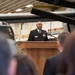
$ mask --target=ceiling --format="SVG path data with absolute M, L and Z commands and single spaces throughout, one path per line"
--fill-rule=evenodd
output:
M 61 10 L 65 10 L 65 8 L 57 6 L 54 6 L 50 4 L 42 2 L 35 0 L 0 0 L 0 13 L 21 13 L 30 12 L 32 8 L 32 6 L 30 7 L 26 7 L 27 5 L 31 5 L 31 4 L 35 7 L 41 9 L 49 11 L 54 11 L 55 10 L 60 11 Z M 18 9 L 23 9 L 20 11 L 15 11 Z M 74 0 L 72 0 L 72 1 L 73 1 Z
M 26 22 L 24 21 L 29 22 L 30 21 L 31 23 L 32 19 L 34 21 L 35 19 L 35 21 L 44 19 L 42 20 L 51 20 L 48 18 L 49 19 L 35 16 L 34 18 L 34 16 L 30 16 L 26 15 L 22 14 L 25 16 L 18 16 L 21 15 L 19 14 L 20 15 L 17 14 L 18 15 L 17 17 L 15 16 L 11 16 L 13 15 L 9 16 L 8 17 L 9 14 L 6 13 L 10 13 L 25 13 L 26 14 L 27 12 L 31 12 L 33 6 L 34 7 L 42 10 L 49 11 L 53 11 L 51 12 L 55 11 L 59 11 L 63 10 L 63 11 L 67 8 L 65 7 L 57 6 L 50 4 L 46 3 L 48 2 L 45 3 L 40 1 L 46 1 L 44 0 L 0 0 L 0 21 L 13 22 L 23 22 L 21 21 Z M 75 2 L 75 0 L 64 0 L 63 1 L 64 1 Z M 47 1 L 58 1 L 58 2 L 61 1 L 63 0 L 61 0 L 47 0 Z M 21 11 L 16 11 L 17 9 L 21 9 Z M 31 7 L 26 7 L 29 5 L 31 5 Z M 71 12 L 70 15 L 72 15 Z M 75 15 L 74 12 L 73 14 Z M 67 10 L 69 10 L 68 8 Z M 5 16 L 6 14 L 7 16 Z M 63 2 L 62 3 L 63 5 Z

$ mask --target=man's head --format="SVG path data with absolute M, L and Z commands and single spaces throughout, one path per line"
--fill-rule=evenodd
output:
M 40 29 L 41 31 L 42 27 L 42 22 L 40 20 L 39 23 L 38 21 L 36 25 L 37 29 Z
M 69 32 L 64 32 L 60 34 L 59 33 L 57 40 L 57 46 L 59 51 L 61 52 L 63 49 L 64 43 L 66 39 L 67 39 L 70 34 Z

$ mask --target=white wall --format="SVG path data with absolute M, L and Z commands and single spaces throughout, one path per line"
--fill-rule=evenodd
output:
M 26 41 L 28 38 L 28 36 L 31 30 L 36 29 L 36 22 L 31 22 L 33 23 L 22 23 L 24 24 L 20 23 L 14 24 L 10 24 L 12 27 L 14 31 L 15 35 L 16 41 Z M 62 22 L 57 21 L 55 22 L 51 21 L 53 22 L 42 22 L 43 24 L 43 28 L 42 29 L 46 30 L 48 32 L 49 29 L 53 29 L 62 28 L 63 27 Z M 52 31 L 52 33 L 56 33 L 54 34 L 59 33 L 63 32 L 63 30 L 54 30 L 56 31 Z

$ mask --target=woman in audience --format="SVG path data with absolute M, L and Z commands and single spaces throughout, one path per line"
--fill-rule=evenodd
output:
M 64 73 L 66 75 L 75 75 L 75 31 L 73 31 L 66 41 L 64 45 L 64 50 L 63 54 L 61 58 L 61 64 L 60 67 L 61 65 L 60 70 L 62 71 L 59 71 L 63 74 Z
M 26 55 L 21 55 L 23 54 L 19 55 L 16 55 L 15 57 L 17 61 L 17 70 L 16 75 L 39 75 L 39 73 L 38 69 L 36 65 L 30 56 Z

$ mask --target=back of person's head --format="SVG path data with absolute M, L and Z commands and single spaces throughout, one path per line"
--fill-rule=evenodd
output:
M 0 75 L 7 75 L 7 71 L 8 69 L 9 63 L 11 56 L 9 46 L 7 40 L 4 36 L 5 35 L 0 35 Z
M 64 75 L 75 75 L 75 31 L 73 32 L 72 32 L 68 38 L 66 40 L 64 44 L 64 49 L 63 53 L 61 57 L 61 61 L 59 66 L 60 66 L 61 73 L 62 72 L 66 74 Z
M 36 65 L 30 56 L 26 55 L 16 55 L 15 57 L 17 61 L 17 70 L 16 75 L 39 75 L 39 73 L 38 69 Z
M 62 33 L 58 35 L 57 42 L 57 47 L 60 52 L 64 50 L 62 49 L 65 47 L 63 47 L 66 39 L 67 39 L 70 33 L 68 32 L 62 32 Z
M 75 75 L 75 30 L 71 33 L 70 37 L 67 40 L 64 46 L 64 53 L 63 56 L 65 56 L 63 59 L 65 58 L 66 62 L 67 62 L 68 70 L 66 75 Z M 66 57 L 66 58 L 65 57 Z
M 67 32 L 62 32 L 62 33 L 58 35 L 58 39 L 57 39 L 60 43 L 63 47 L 64 42 L 69 35 L 71 33 Z

